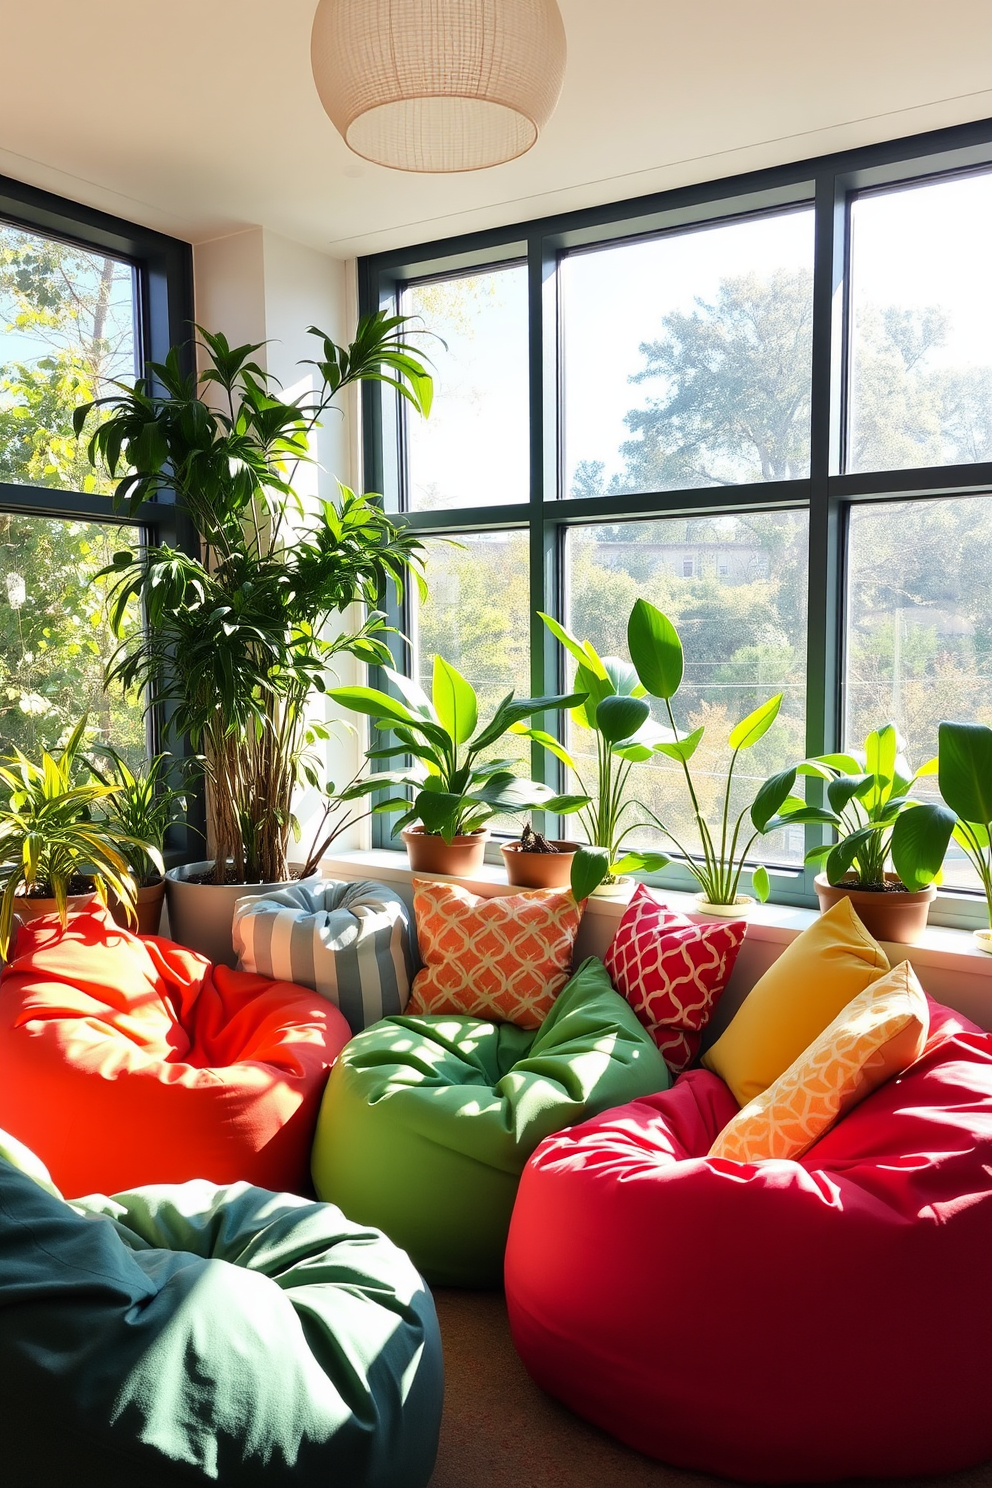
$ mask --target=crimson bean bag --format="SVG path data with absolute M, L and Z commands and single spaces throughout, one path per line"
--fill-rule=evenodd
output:
M 797 1161 L 770 1160 L 747 1164 L 705 1157 L 712 1141 L 738 1108 L 726 1085 L 708 1070 L 691 1070 L 669 1091 L 634 1102 L 546 1140 L 531 1158 L 520 1185 L 506 1252 L 507 1301 L 515 1344 L 534 1380 L 573 1409 L 642 1451 L 667 1462 L 744 1481 L 791 1483 L 948 1473 L 992 1457 L 988 1359 L 992 1338 L 992 1038 L 949 1010 L 931 1002 L 931 1033 L 922 1058 L 858 1105 Z
M 20 929 L 12 958 L 0 978 L 0 1125 L 39 1155 L 64 1193 L 112 1193 L 143 1184 L 176 1183 L 199 1177 L 221 1184 L 242 1180 L 267 1189 L 310 1193 L 309 1153 L 327 1072 L 351 1033 L 339 1009 L 308 989 L 212 965 L 202 957 L 159 937 L 139 937 L 115 925 L 100 905 L 71 917 L 64 932 L 55 915 L 36 919 Z

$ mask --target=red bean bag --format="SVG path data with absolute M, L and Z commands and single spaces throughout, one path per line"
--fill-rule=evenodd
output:
M 931 1034 L 921 1060 L 863 1101 L 797 1161 L 733 1162 L 704 1156 L 737 1107 L 725 1084 L 707 1070 L 689 1071 L 667 1092 L 639 1100 L 546 1140 L 531 1158 L 520 1185 L 506 1252 L 507 1301 L 515 1344 L 534 1380 L 571 1408 L 640 1450 L 670 1463 L 746 1481 L 809 1483 L 856 1477 L 949 1473 L 992 1457 L 988 1359 L 992 1338 L 992 1039 L 961 1017 L 931 1003 Z
M 309 1152 L 327 1072 L 351 1033 L 339 1009 L 305 988 L 211 965 L 203 957 L 159 937 L 139 937 L 117 927 L 103 907 L 70 917 L 65 932 L 54 915 L 36 919 L 19 930 L 14 957 L 0 977 L 0 1125 L 40 1155 L 60 1190 L 70 1195 L 127 1190 L 135 1186 L 202 1178 L 221 1184 L 242 1180 L 263 1188 L 310 1193 Z

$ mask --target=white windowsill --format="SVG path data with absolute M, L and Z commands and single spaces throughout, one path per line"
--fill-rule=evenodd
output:
M 913 946 L 885 943 L 892 963 L 909 957 L 916 968 L 930 967 L 952 973 L 986 978 L 992 1011 L 992 957 L 977 948 L 970 931 L 928 925 L 920 942 Z M 414 876 L 403 854 L 383 848 L 330 854 L 321 863 L 325 877 L 371 877 L 387 883 L 409 886 Z M 818 917 L 815 910 L 783 905 L 754 905 L 748 916 L 748 939 L 785 946 Z M 470 878 L 450 879 L 464 884 L 470 891 L 487 897 L 515 891 L 507 884 L 502 868 L 487 863 Z M 620 898 L 589 898 L 585 913 L 618 924 L 630 894 Z M 664 901 L 680 912 L 700 919 L 692 894 L 663 889 Z

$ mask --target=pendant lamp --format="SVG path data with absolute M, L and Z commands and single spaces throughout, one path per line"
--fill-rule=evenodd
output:
M 531 149 L 557 103 L 563 80 L 566 49 L 564 26 L 555 0 L 320 0 L 313 24 L 311 46 L 313 74 L 323 107 L 350 148 L 358 155 L 382 165 L 413 172 L 451 172 L 481 169 L 508 161 Z

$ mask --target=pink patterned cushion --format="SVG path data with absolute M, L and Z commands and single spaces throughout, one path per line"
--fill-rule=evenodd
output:
M 626 909 L 604 963 L 616 989 L 624 995 L 657 1044 L 672 1072 L 685 1070 L 697 1053 L 702 1031 L 730 977 L 746 928 L 743 920 L 696 923 L 663 905 L 645 885 L 639 885 Z

